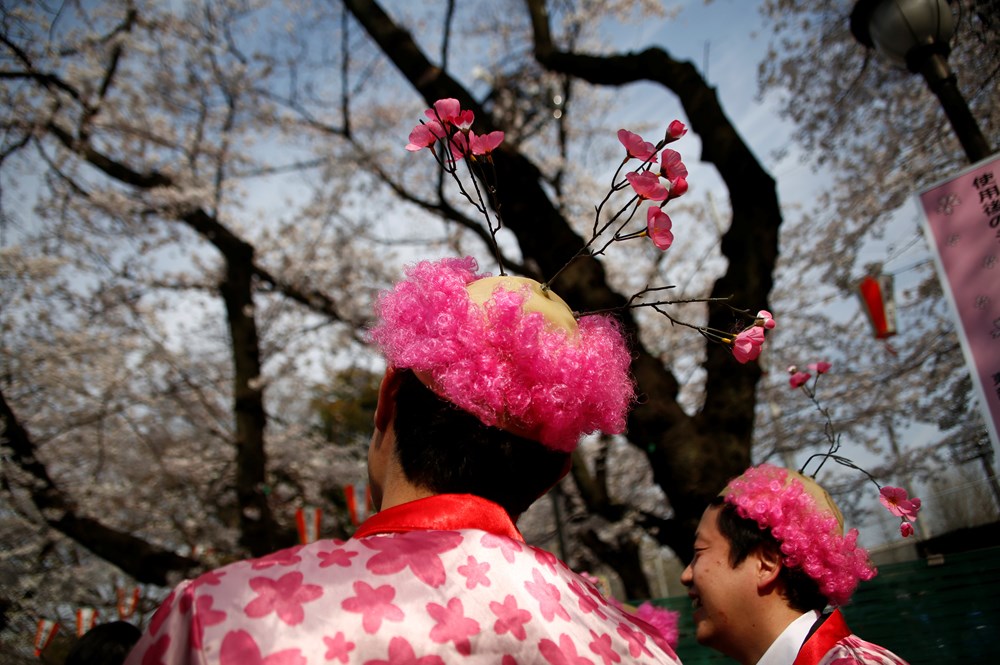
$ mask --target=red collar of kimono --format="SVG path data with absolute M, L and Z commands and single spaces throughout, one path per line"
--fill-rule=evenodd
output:
M 353 537 L 360 538 L 377 534 L 396 533 L 411 531 L 476 529 L 524 542 L 522 536 L 504 509 L 490 501 L 474 495 L 462 494 L 443 494 L 420 499 L 389 508 L 373 515 L 360 525 Z
M 851 633 L 838 608 L 833 613 L 826 617 L 821 624 L 806 641 L 798 653 L 793 665 L 812 665 L 820 662 L 839 640 L 850 635 Z

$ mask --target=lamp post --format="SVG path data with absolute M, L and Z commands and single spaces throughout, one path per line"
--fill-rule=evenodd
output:
M 853 36 L 864 46 L 874 48 L 895 64 L 904 66 L 912 72 L 921 74 L 932 92 L 937 96 L 970 162 L 977 162 L 993 154 L 958 87 L 956 78 L 948 66 L 949 41 L 954 31 L 954 20 L 947 0 L 857 0 L 850 17 L 850 26 Z

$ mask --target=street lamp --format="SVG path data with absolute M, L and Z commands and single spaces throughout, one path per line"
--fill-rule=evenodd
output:
M 893 62 L 923 76 L 929 88 L 938 98 L 970 162 L 977 162 L 989 156 L 992 152 L 958 88 L 956 78 L 948 66 L 949 41 L 954 31 L 954 20 L 947 0 L 857 0 L 850 17 L 850 26 L 853 36 L 864 46 L 874 48 Z

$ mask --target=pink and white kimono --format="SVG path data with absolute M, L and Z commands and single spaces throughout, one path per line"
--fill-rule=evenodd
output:
M 908 665 L 905 661 L 881 646 L 863 640 L 851 633 L 839 609 L 828 616 L 819 627 L 812 633 L 798 653 L 793 665 Z
M 440 495 L 390 508 L 369 518 L 348 542 L 325 540 L 284 550 L 260 559 L 238 562 L 180 584 L 163 603 L 125 664 L 314 665 L 351 663 L 369 665 L 521 664 L 610 665 L 617 663 L 680 663 L 657 629 L 609 604 L 597 590 L 550 553 L 527 545 L 505 512 L 498 505 L 471 495 Z

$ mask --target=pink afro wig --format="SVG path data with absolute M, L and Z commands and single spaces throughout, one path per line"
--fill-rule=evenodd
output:
M 553 449 L 568 452 L 574 449 L 582 435 L 596 431 L 619 433 L 624 430 L 626 414 L 635 394 L 629 371 L 630 355 L 617 322 L 606 316 L 584 316 L 574 333 L 550 324 L 542 314 L 521 308 L 530 295 L 529 288 L 510 290 L 498 287 L 483 306 L 471 300 L 466 286 L 489 275 L 476 274 L 477 264 L 471 257 L 419 263 L 406 269 L 406 278 L 380 296 L 376 305 L 377 324 L 370 330 L 370 339 L 378 346 L 391 366 L 414 370 L 438 395 L 477 417 L 480 421 L 538 441 Z
M 741 517 L 755 521 L 762 529 L 767 528 L 780 544 L 785 565 L 802 570 L 818 583 L 820 590 L 833 606 L 843 605 L 849 600 L 860 580 L 871 580 L 877 572 L 870 562 L 867 551 L 857 545 L 858 531 L 852 528 L 845 536 L 836 517 L 820 507 L 798 478 L 789 478 L 788 470 L 766 464 L 751 468 L 730 483 L 725 492 L 724 499 L 735 507 Z
M 635 615 L 657 629 L 672 650 L 676 650 L 679 642 L 679 626 L 680 612 L 659 607 L 646 600 L 636 608 Z

